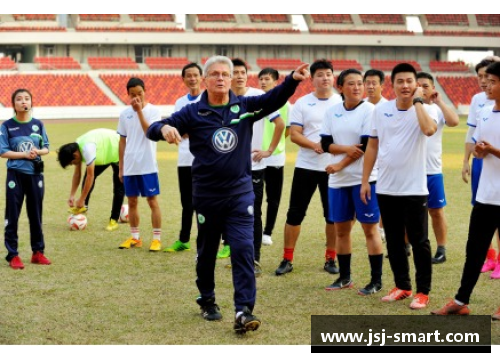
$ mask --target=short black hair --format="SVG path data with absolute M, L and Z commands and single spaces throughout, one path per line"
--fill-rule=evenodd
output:
M 500 62 L 493 62 L 487 67 L 486 72 L 487 74 L 494 75 L 500 78 Z
M 202 75 L 203 73 L 202 68 L 196 63 L 189 63 L 183 67 L 181 75 L 183 79 L 185 76 L 186 69 L 187 70 L 193 68 L 197 68 L 199 70 L 199 74 Z
M 248 72 L 247 66 L 245 62 L 242 59 L 238 58 L 234 58 L 233 60 L 232 58 L 233 67 L 239 66 L 243 66 L 244 67 L 246 72 Z
M 356 69 L 350 68 L 349 69 L 343 70 L 338 76 L 336 81 L 337 87 L 343 86 L 345 78 L 350 74 L 357 74 L 362 76 L 362 72 Z
M 145 85 L 143 80 L 139 78 L 131 77 L 133 78 L 130 78 L 126 85 L 127 89 L 127 93 L 128 93 L 130 88 L 133 88 L 137 86 L 141 86 L 145 92 Z
M 433 85 L 434 83 L 434 77 L 430 74 L 426 72 L 418 72 L 417 75 L 417 79 L 421 79 L 421 78 L 425 79 L 429 79 L 432 83 Z
M 311 64 L 310 69 L 311 76 L 314 76 L 315 72 L 320 69 L 328 69 L 332 71 L 332 74 L 334 71 L 333 66 L 331 62 L 325 59 L 318 59 Z
M 268 67 L 261 70 L 258 75 L 258 78 L 265 75 L 270 75 L 275 81 L 279 79 L 279 73 L 277 70 Z
M 476 63 L 475 69 L 476 73 L 479 73 L 479 70 L 482 68 L 487 67 L 491 64 L 495 62 L 492 60 L 486 59 L 482 59 L 477 65 Z
M 414 75 L 416 80 L 417 78 L 417 73 L 415 69 L 411 64 L 407 63 L 398 63 L 393 69 L 391 73 L 391 81 L 394 86 L 394 81 L 396 74 L 406 72 L 415 74 Z
M 62 168 L 66 168 L 74 159 L 74 153 L 75 151 L 79 151 L 79 148 L 78 143 L 74 142 L 73 143 L 69 143 L 62 146 L 57 150 L 58 157 L 57 160 L 60 164 Z
M 367 77 L 372 76 L 378 76 L 379 78 L 381 86 L 383 84 L 384 84 L 385 79 L 385 75 L 383 71 L 376 69 L 371 69 L 367 71 L 366 71 L 364 75 L 363 80 L 365 82 Z

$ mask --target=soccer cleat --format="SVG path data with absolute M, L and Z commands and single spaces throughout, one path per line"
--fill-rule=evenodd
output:
M 485 263 L 484 262 L 483 266 L 481 270 L 481 273 L 484 273 L 489 271 L 493 271 L 495 268 L 497 264 L 496 260 L 494 259 L 487 259 Z
M 262 274 L 262 269 L 261 264 L 257 261 L 254 260 L 254 269 L 255 277 L 260 277 Z
M 261 321 L 255 316 L 251 312 L 248 307 L 244 307 L 242 313 L 235 319 L 234 326 L 234 331 L 238 334 L 243 334 L 249 331 L 254 331 L 258 329 L 261 325 Z
M 412 291 L 410 290 L 402 290 L 396 287 L 389 292 L 389 294 L 380 299 L 384 302 L 391 302 L 405 299 L 412 296 Z
M 434 264 L 440 264 L 445 262 L 446 260 L 446 254 L 438 252 L 437 251 L 435 255 L 431 260 L 433 265 Z
M 24 269 L 24 265 L 22 262 L 20 257 L 19 256 L 15 256 L 10 260 L 9 265 L 12 269 Z
M 111 219 L 110 220 L 108 224 L 105 229 L 108 231 L 114 231 L 118 229 L 118 224 L 117 220 Z
M 224 245 L 222 249 L 217 253 L 217 258 L 226 258 L 230 257 L 231 253 L 230 246 L 228 245 Z
M 371 282 L 363 288 L 359 290 L 358 291 L 358 295 L 365 296 L 366 296 L 377 293 L 377 292 L 381 291 L 382 288 L 382 284 L 380 283 L 375 283 Z
M 211 298 L 207 300 L 203 300 L 202 297 L 198 297 L 196 301 L 198 305 L 199 305 L 201 310 L 201 314 L 204 319 L 208 321 L 218 321 L 222 319 L 222 315 L 221 315 L 219 306 L 215 303 L 215 299 Z
M 187 251 L 191 250 L 190 248 L 190 244 L 189 242 L 185 242 L 185 243 L 179 240 L 178 240 L 174 242 L 174 244 L 168 247 L 163 250 L 165 252 L 174 252 Z
M 429 296 L 422 293 L 417 293 L 414 297 L 412 301 L 409 306 L 410 309 L 416 310 L 426 308 L 429 302 Z
M 436 310 L 431 311 L 431 314 L 436 315 L 467 315 L 471 314 L 469 309 L 468 304 L 463 305 L 459 305 L 453 300 L 451 300 L 451 301 L 441 308 Z
M 273 242 L 270 235 L 263 234 L 262 239 L 262 245 L 269 246 L 270 246 L 274 243 Z
M 492 320 L 500 320 L 500 307 L 492 316 Z
M 38 251 L 36 252 L 34 252 L 32 256 L 31 261 L 32 264 L 49 265 L 51 264 L 50 260 L 46 258 L 42 252 Z
M 500 279 L 500 263 L 497 262 L 496 266 L 492 273 L 490 274 L 490 278 L 493 279 Z
M 161 251 L 162 246 L 160 241 L 156 239 L 155 239 L 151 242 L 150 246 L 149 251 L 154 252 Z
M 285 274 L 290 272 L 293 271 L 293 264 L 287 259 L 283 259 L 279 266 L 276 270 L 275 273 L 277 276 Z
M 84 214 L 88 211 L 88 207 L 86 206 L 84 206 L 80 208 L 78 207 L 73 207 L 69 208 L 68 212 L 73 215 Z
M 338 278 L 335 282 L 325 288 L 325 290 L 330 291 L 332 291 L 344 289 L 349 289 L 354 287 L 353 283 L 351 279 L 344 279 Z
M 330 258 L 325 262 L 324 266 L 324 270 L 331 274 L 337 274 L 339 273 L 339 269 L 336 265 L 336 263 L 334 259 L 330 259 Z
M 135 239 L 132 237 L 131 237 L 119 245 L 119 249 L 131 249 L 129 248 L 134 247 L 138 248 L 142 247 L 142 239 Z

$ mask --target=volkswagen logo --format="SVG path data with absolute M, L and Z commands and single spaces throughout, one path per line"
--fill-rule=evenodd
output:
M 221 128 L 216 131 L 213 136 L 212 141 L 214 146 L 216 150 L 222 153 L 228 153 L 233 151 L 236 147 L 238 143 L 238 138 L 236 133 L 232 130 L 228 128 Z
M 29 153 L 33 146 L 33 143 L 31 142 L 23 142 L 18 145 L 18 152 Z

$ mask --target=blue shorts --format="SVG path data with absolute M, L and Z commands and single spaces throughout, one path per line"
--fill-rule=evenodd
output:
M 380 218 L 380 213 L 375 190 L 375 183 L 370 183 L 371 189 L 371 200 L 368 201 L 368 205 L 366 205 L 361 201 L 360 194 L 361 185 L 350 186 L 339 188 L 328 188 L 329 212 L 328 221 L 337 223 L 338 222 L 344 222 L 354 220 L 354 216 L 360 223 L 371 224 L 378 223 Z
M 471 203 L 474 207 L 476 201 L 476 197 L 478 186 L 483 164 L 483 159 L 479 159 L 474 157 L 472 160 L 471 171 L 471 188 L 472 194 Z
M 160 193 L 158 173 L 153 173 L 149 174 L 143 175 L 123 176 L 123 180 L 125 191 L 125 195 L 128 197 L 136 197 L 140 196 L 145 197 L 150 197 L 158 195 Z
M 427 185 L 429 193 L 428 200 L 428 209 L 438 209 L 442 208 L 447 205 L 445 194 L 444 185 L 443 174 L 436 174 L 434 175 L 427 175 Z

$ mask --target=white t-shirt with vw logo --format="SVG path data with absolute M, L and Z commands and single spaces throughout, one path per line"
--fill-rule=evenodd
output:
M 414 106 L 406 110 L 397 110 L 395 99 L 375 107 L 372 126 L 371 137 L 378 137 L 379 144 L 378 155 L 378 164 L 379 168 L 376 189 L 377 193 L 397 196 L 418 195 L 428 195 L 426 171 L 426 159 L 427 137 L 421 131 Z M 424 108 L 432 119 L 436 121 L 438 117 L 436 110 L 424 103 Z

